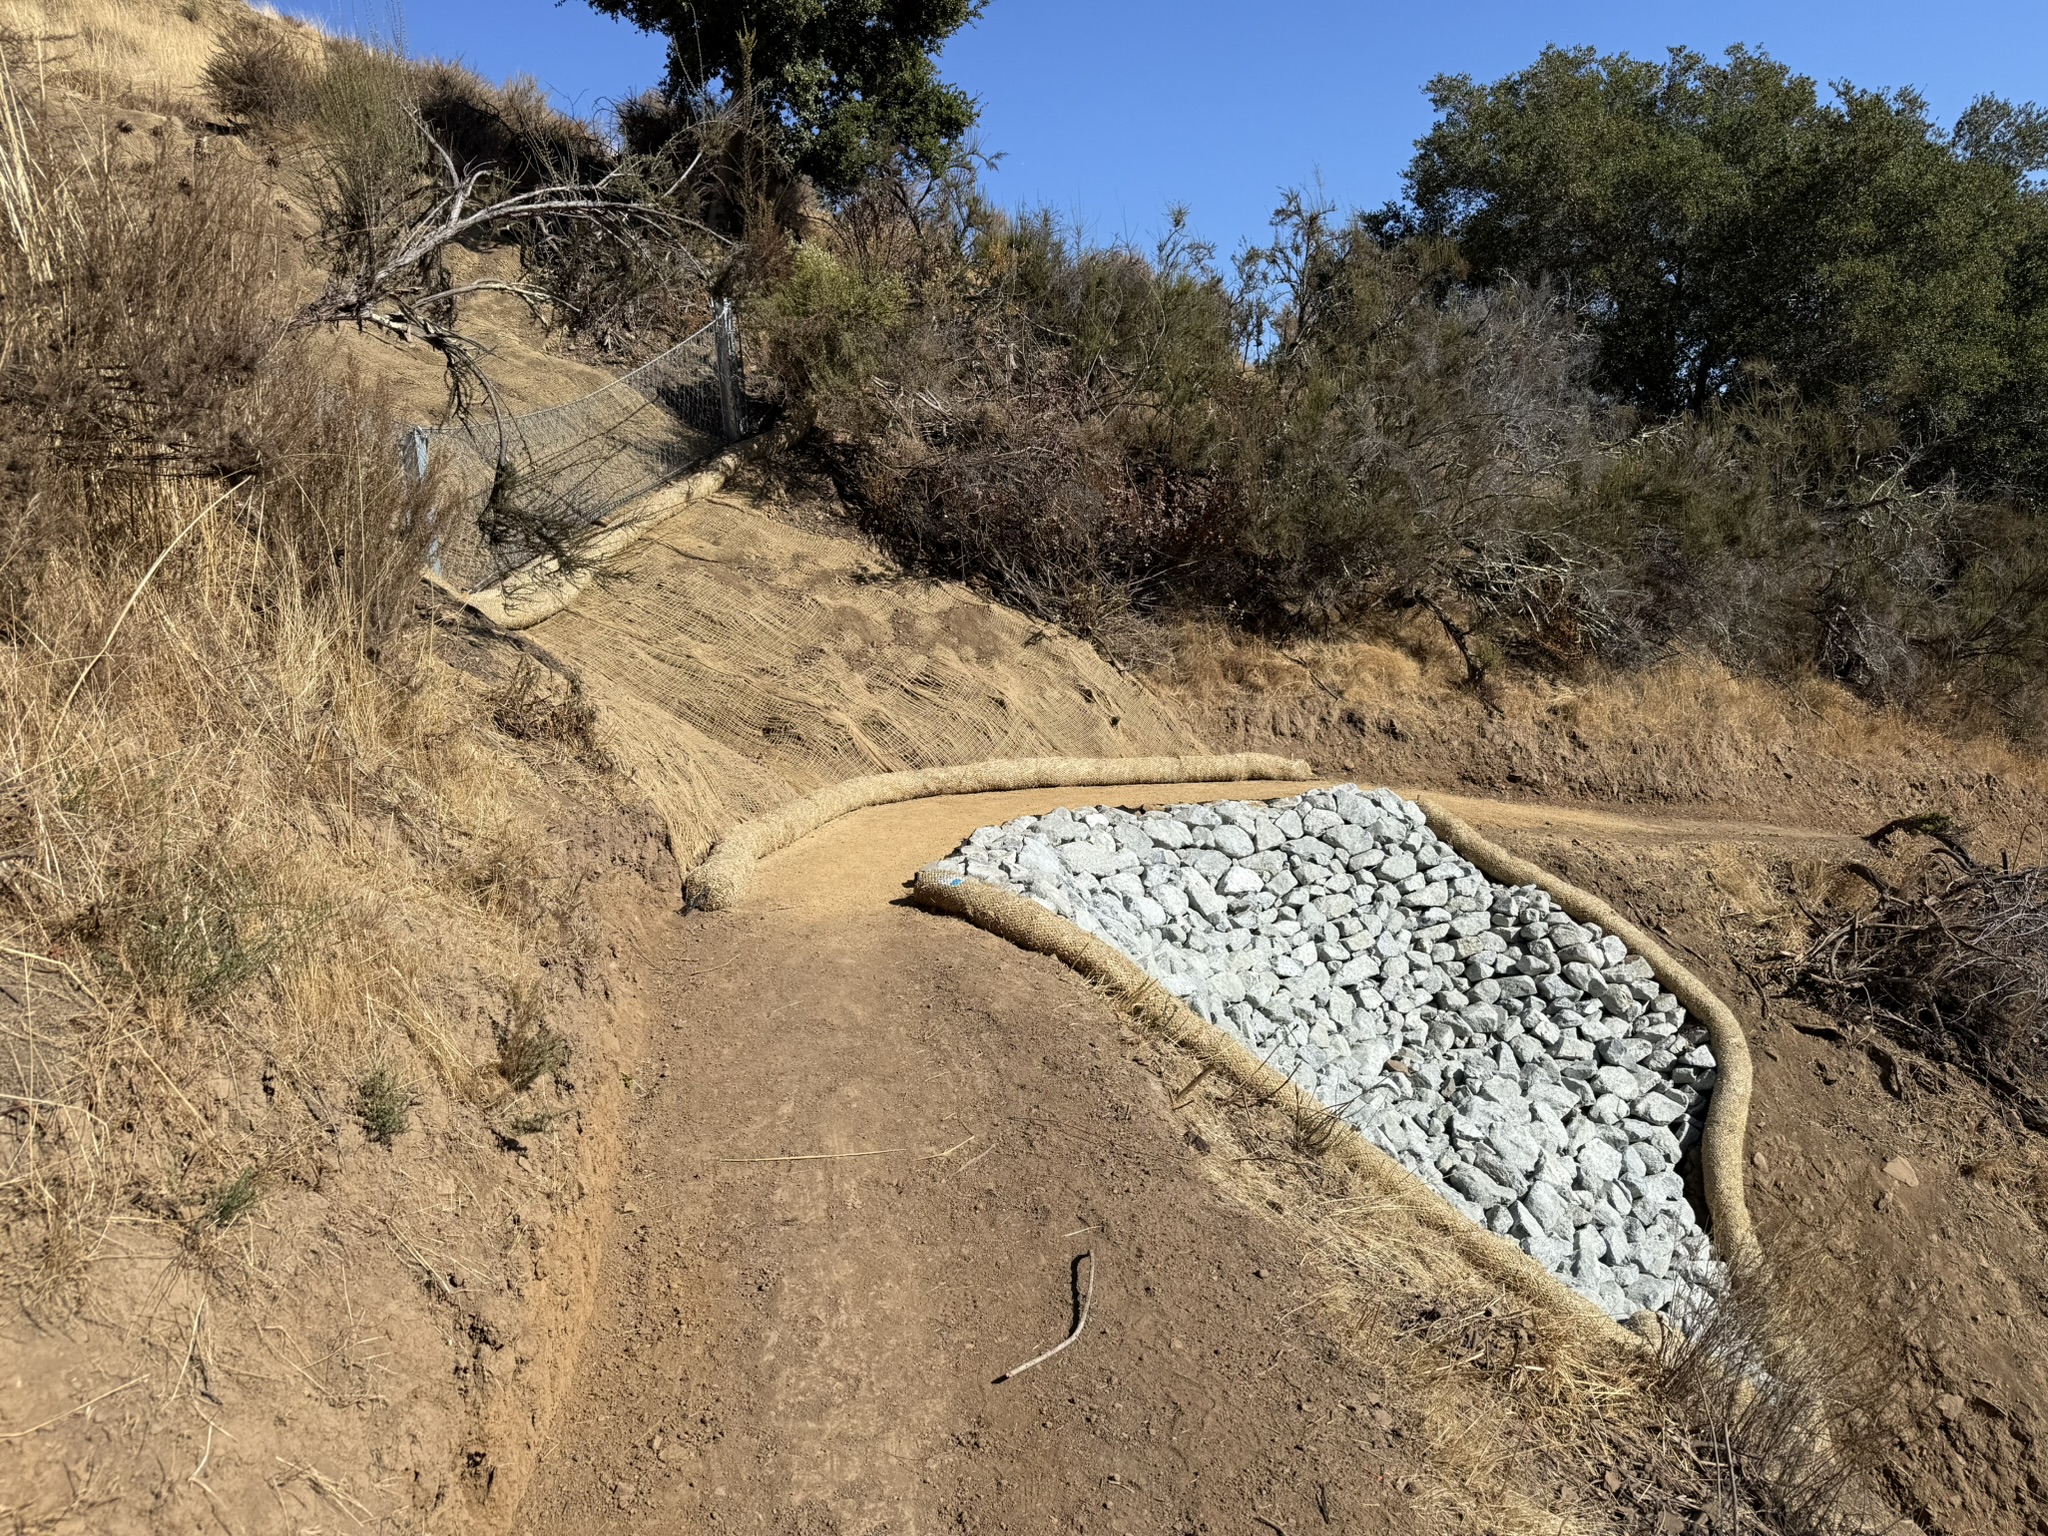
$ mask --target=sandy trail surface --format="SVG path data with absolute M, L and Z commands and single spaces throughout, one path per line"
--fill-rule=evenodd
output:
M 1356 1360 L 1318 1321 L 1299 1234 L 1227 1188 L 1227 1172 L 1179 1122 L 1135 1035 L 1103 1000 L 1057 963 L 899 902 L 907 877 L 979 826 L 1057 807 L 1281 796 L 1307 786 L 1265 784 L 1025 791 L 918 801 L 855 813 L 766 861 L 740 909 L 696 918 L 661 982 L 665 1022 L 648 1043 L 592 1329 L 517 1529 L 539 1533 L 735 1529 L 783 1532 L 1403 1529 L 1415 1462 Z M 1457 799 L 1458 811 L 1490 827 L 1724 838 L 1735 829 Z M 1097 1264 L 1088 1329 L 1063 1355 L 1011 1381 L 994 1379 L 1068 1333 L 1087 1274 Z

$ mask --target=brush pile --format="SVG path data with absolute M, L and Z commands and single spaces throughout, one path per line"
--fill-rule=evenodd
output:
M 1930 1059 L 1960 1066 L 2008 1098 L 2030 1129 L 2048 1134 L 2048 866 L 1980 865 L 1943 817 L 1919 817 L 1893 823 L 1868 839 L 1880 848 L 1901 832 L 1932 838 L 1936 850 L 1912 864 L 1896 883 L 1861 865 L 1852 867 L 1877 893 L 1868 911 L 1819 915 L 1811 942 L 1782 963 L 1790 987 L 1845 1020 L 1869 1025 Z

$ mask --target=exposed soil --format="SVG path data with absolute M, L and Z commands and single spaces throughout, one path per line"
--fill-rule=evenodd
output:
M 1373 1415 L 1391 1419 L 1344 1350 L 1309 1314 L 1298 1245 L 1243 1203 L 1221 1199 L 1130 1029 L 1065 968 L 956 923 L 891 903 L 906 873 L 981 822 L 1095 794 L 935 801 L 852 818 L 767 864 L 745 909 L 697 920 L 659 983 L 670 1027 L 652 1041 L 620 1189 L 623 1239 L 607 1254 L 580 1387 L 563 1412 L 519 1523 L 534 1532 L 695 1531 L 715 1526 L 803 1533 L 936 1530 L 1258 1530 L 1258 1515 L 1303 1530 L 1328 1507 L 1349 1531 L 1402 1529 L 1409 1464 Z M 1085 1252 L 1097 1268 L 1087 1330 L 1066 1353 L 1010 1381 L 994 1378 L 1063 1338 L 1090 1283 Z
M 1781 1255 L 1780 1284 L 1799 1288 L 1807 1305 L 1859 1321 L 1863 1340 L 1892 1363 L 1878 1413 L 1880 1478 L 1901 1512 L 1932 1533 L 2048 1532 L 2048 1280 L 2040 1262 L 2048 1232 L 2048 1148 L 1979 1084 L 1881 1037 L 1779 995 L 1760 972 L 1790 922 L 1789 897 L 1827 865 L 1824 848 L 1753 837 L 1662 845 L 1574 827 L 1567 815 L 1506 838 L 1559 873 L 1597 889 L 1661 931 L 1742 1014 L 1754 1047 L 1757 1075 L 1750 1126 L 1749 1202 L 1767 1253 Z M 1843 839 L 1835 856 L 1874 857 L 1860 840 Z
M 796 1531 L 1447 1529 L 1456 1519 L 1429 1404 L 1406 1398 L 1321 1289 L 1314 1230 L 1260 1199 L 1175 1104 L 1174 1066 L 1061 967 L 893 901 L 905 875 L 977 825 L 1120 794 L 1068 790 L 919 802 L 850 816 L 768 863 L 742 911 L 694 919 L 655 982 L 667 1025 L 650 1044 L 619 1185 L 620 1238 L 606 1255 L 581 1371 L 518 1521 L 535 1532 L 733 1528 Z M 1960 1172 L 1982 1158 L 1992 1106 L 1970 1085 L 1907 1067 L 1907 1097 L 1893 1096 L 1862 1049 L 1801 1031 L 1783 1000 L 1759 1023 L 1743 968 L 1764 919 L 1744 907 L 1788 869 L 1849 850 L 1840 833 L 1463 800 L 1457 809 L 1525 853 L 1621 901 L 1701 964 L 1753 1025 L 1760 1056 L 1752 1198 L 1767 1245 L 1798 1260 L 1795 1282 L 1861 1318 L 1901 1360 L 1880 1457 L 1882 1487 L 1928 1531 L 2039 1531 L 2044 1501 L 2035 1460 L 2048 1340 L 2036 1267 L 2040 1228 L 2015 1194 L 2009 1133 L 2004 1184 Z M 1085 1251 L 1102 1263 L 1087 1329 L 1068 1351 L 1014 1381 L 993 1378 L 1061 1338 L 1072 1324 Z M 1618 1528 L 1680 1507 L 1638 1489 L 1589 1522 Z M 1585 1511 L 1584 1467 L 1563 1466 L 1558 1498 Z M 1903 1154 L 1918 1187 L 1882 1169 Z

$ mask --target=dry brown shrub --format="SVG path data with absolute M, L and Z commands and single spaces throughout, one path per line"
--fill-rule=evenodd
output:
M 556 747 L 595 771 L 608 771 L 613 763 L 597 736 L 598 713 L 578 679 L 524 657 L 488 700 L 493 722 L 500 731 L 517 740 Z
M 522 777 L 489 749 L 473 688 L 437 659 L 412 597 L 438 514 L 434 487 L 406 481 L 388 411 L 349 382 L 322 380 L 287 336 L 274 205 L 232 160 L 174 144 L 127 172 L 91 137 L 50 133 L 35 109 L 18 120 L 41 222 L 14 221 L 0 250 L 9 331 L 0 353 L 0 441 L 13 516 L 0 542 L 0 999 L 0 1277 L 50 1311 L 78 1305 L 111 1229 L 217 1230 L 274 1182 L 310 1179 L 307 1148 L 349 1117 L 352 1090 L 375 1068 L 473 1100 L 489 1031 L 450 1024 L 446 993 L 470 953 L 517 977 L 548 876 L 522 844 L 518 920 L 499 916 L 463 865 L 462 849 L 516 834 Z M 205 1087 L 261 1079 L 282 1104 L 277 1114 L 223 1113 Z
M 1781 974 L 1792 987 L 1854 1025 L 1871 1025 L 1931 1060 L 1955 1063 L 1996 1089 L 2031 1130 L 2048 1134 L 2048 867 L 1976 863 L 1947 815 L 1930 814 L 1895 821 L 1866 839 L 1881 848 L 1900 833 L 1931 838 L 1936 847 L 1890 879 L 1861 862 L 1849 866 L 1875 889 L 1870 903 L 1855 900 L 1811 914 L 1813 932 L 1804 947 L 1781 963 Z
M 1660 1354 L 1656 1389 L 1674 1417 L 1674 1447 L 1695 1462 L 1713 1497 L 1705 1511 L 1719 1530 L 1806 1533 L 1883 1528 L 1892 1523 L 1874 1497 L 1882 1466 L 1881 1424 L 1892 1396 L 1893 1365 L 1887 1346 L 1864 1318 L 1849 1311 L 1818 1280 L 1828 1269 L 1797 1243 L 1781 1240 L 1766 1269 L 1732 1274 L 1709 1311 L 1691 1320 L 1689 1334 L 1669 1340 Z
M 299 124 L 311 112 L 317 75 L 314 63 L 296 40 L 281 31 L 255 25 L 243 27 L 226 39 L 202 73 L 205 85 L 223 112 L 265 128 Z

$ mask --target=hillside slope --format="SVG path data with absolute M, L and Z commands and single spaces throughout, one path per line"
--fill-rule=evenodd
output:
M 681 853 L 699 854 L 722 827 L 841 778 L 999 757 L 1164 755 L 1200 750 L 1199 739 L 1170 704 L 1080 642 L 953 584 L 912 578 L 811 510 L 811 526 L 799 526 L 794 510 L 735 491 L 694 505 L 629 552 L 601 587 L 529 633 L 579 675 L 603 715 L 605 739 L 667 819 Z
M 132 1010 L 100 987 L 91 945 L 11 929 L 0 986 L 11 1234 L 0 1318 L 0 1515 L 24 1531 L 701 1529 L 714 1521 L 796 1532 L 1026 1528 L 1658 1531 L 1757 1526 L 1728 1505 L 1726 1426 L 1630 1362 L 1517 1309 L 1356 1194 L 1304 1151 L 1303 1127 L 1198 1080 L 1198 1068 L 1141 1038 L 1075 977 L 980 934 L 892 903 L 907 875 L 966 831 L 1026 802 L 928 804 L 854 818 L 778 858 L 730 914 L 682 917 L 679 873 L 725 826 L 834 779 L 1002 755 L 1110 755 L 1268 746 L 1311 757 L 1320 773 L 1470 793 L 1464 809 L 1517 848 L 1655 926 L 1733 1001 L 1761 1048 L 1752 1190 L 1764 1241 L 1783 1255 L 1823 1345 L 1846 1335 L 1884 1341 L 1872 1476 L 1892 1510 L 1932 1532 L 2047 1530 L 2048 1297 L 2034 1263 L 2048 1218 L 2044 1155 L 1979 1086 L 1772 994 L 1759 967 L 1801 929 L 1801 904 L 1851 854 L 1856 833 L 1937 803 L 1977 823 L 1990 845 L 2035 850 L 2048 820 L 2048 771 L 1996 743 L 1951 741 L 1825 691 L 1770 688 L 1676 661 L 1661 672 L 1456 687 L 1453 660 L 1424 632 L 1299 645 L 1189 630 L 1155 674 L 1123 672 L 1074 637 L 954 585 L 907 575 L 849 528 L 800 453 L 666 523 L 581 600 L 521 639 L 490 633 L 422 589 L 418 609 L 373 666 L 302 635 L 277 656 L 203 648 L 265 608 L 233 529 L 201 538 L 136 609 L 110 680 L 78 695 L 134 804 L 174 805 L 184 842 L 253 849 L 323 922 L 231 1006 Z M 11 0 L 7 21 L 43 62 L 49 102 L 144 157 L 234 155 L 307 232 L 289 167 L 208 121 L 198 72 L 222 30 L 254 18 L 230 6 Z M 608 376 L 502 295 L 464 301 L 516 408 L 571 400 Z M 88 594 L 71 630 L 7 639 L 9 702 L 52 713 L 130 587 Z M 1054 1244 L 1094 1231 L 1104 1241 L 1101 1328 L 1039 1375 L 999 1392 L 987 1381 L 1066 1322 Z M 431 419 L 446 403 L 438 358 L 347 331 L 312 341 L 313 367 L 379 382 L 405 417 Z M 360 1089 L 377 1073 L 403 1080 L 411 1123 L 375 1138 Z M 510 251 L 462 252 L 456 265 L 516 272 Z M 147 801 L 197 776 L 216 797 Z M 724 1159 L 836 1154 L 789 1169 Z M 137 847 L 166 823 L 138 818 L 117 829 Z M 111 801 L 63 801 L 81 829 Z M 288 275 L 301 291 L 320 274 L 308 256 Z

